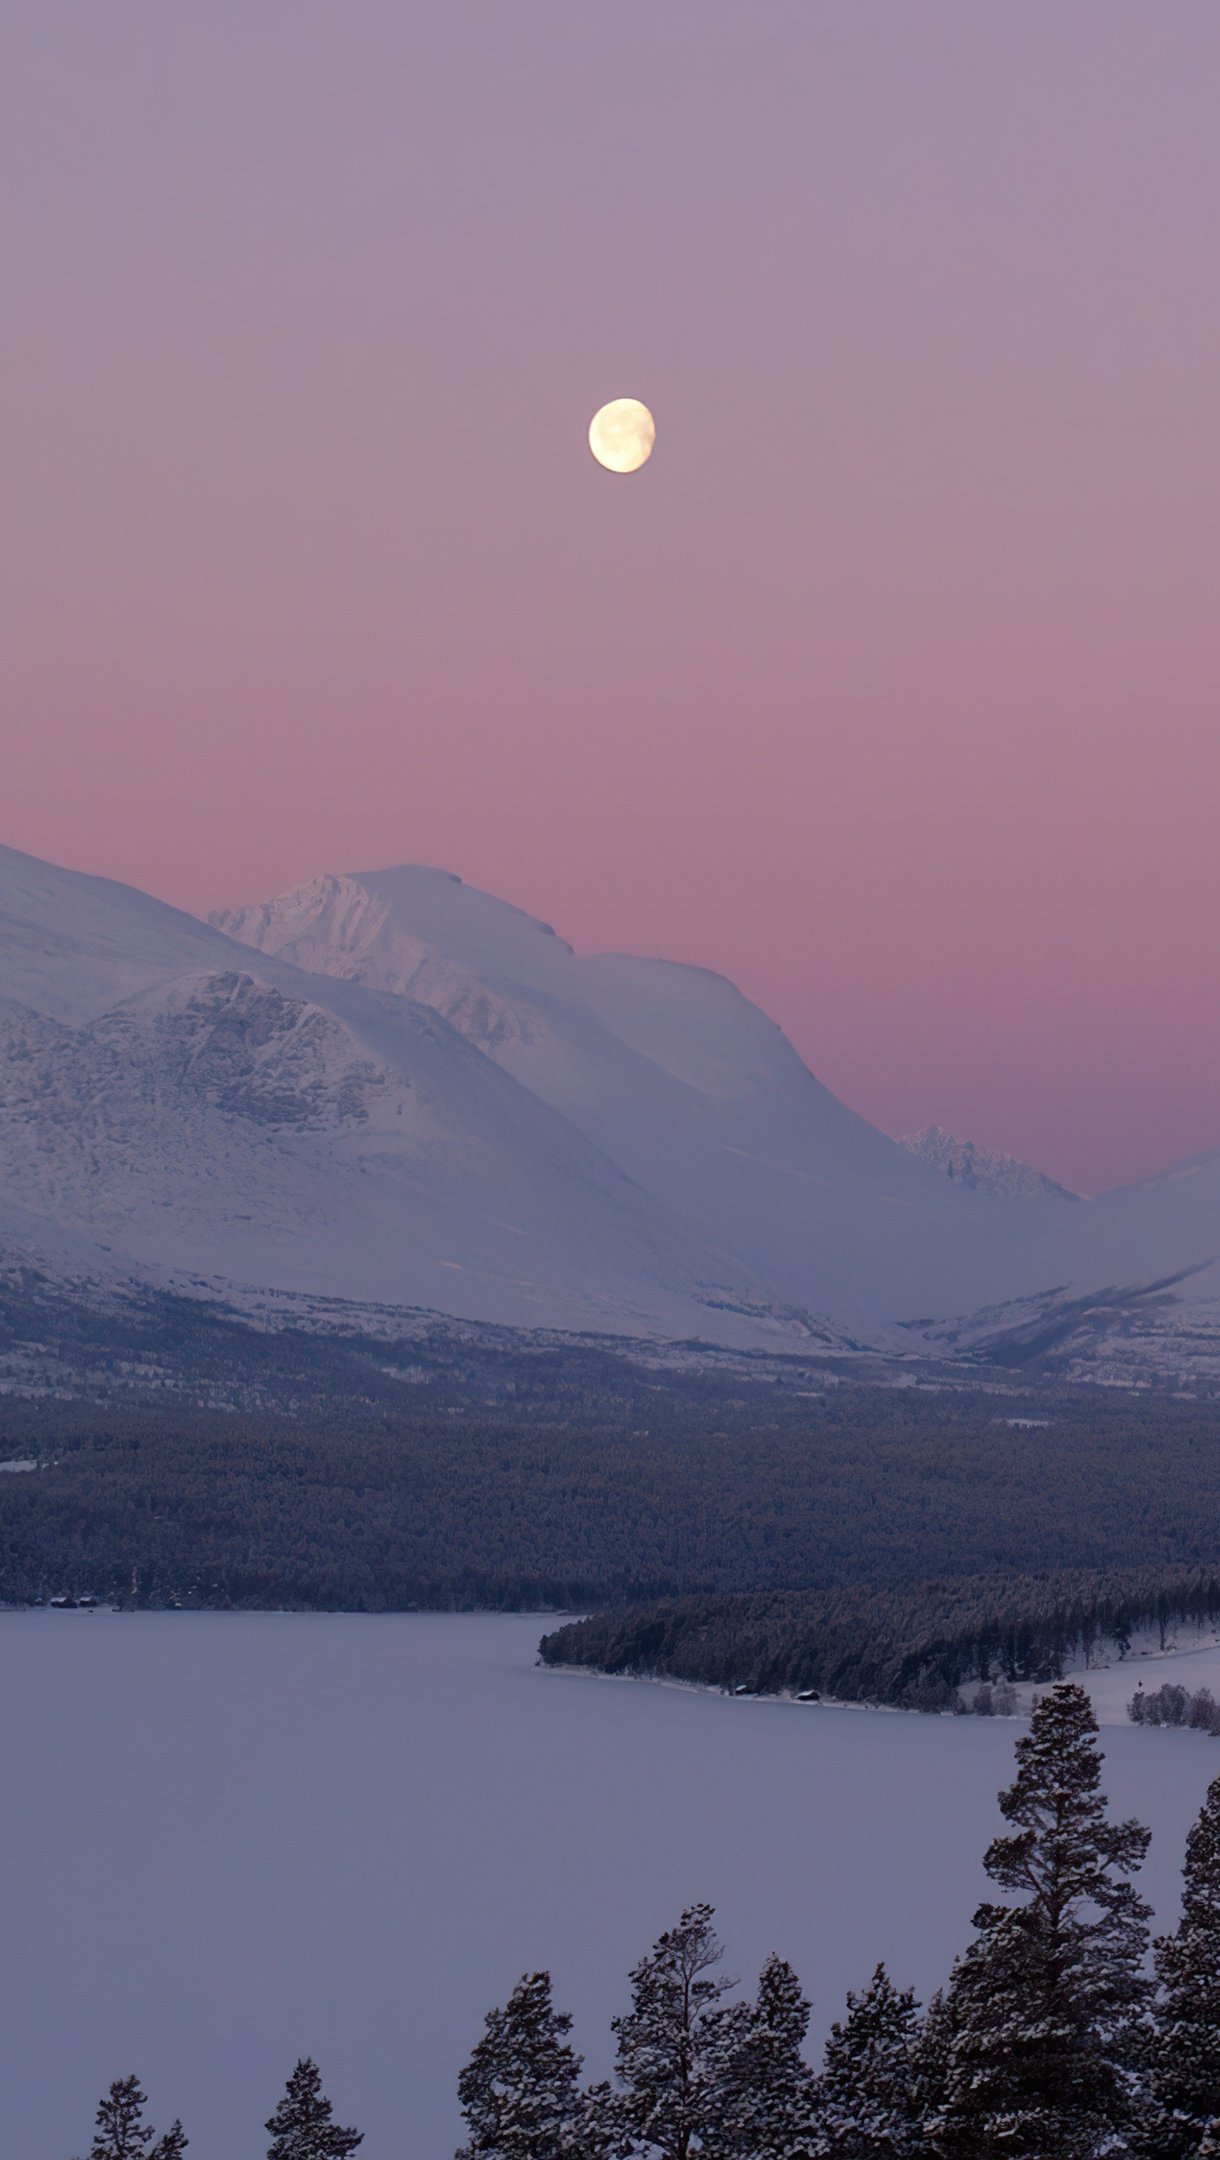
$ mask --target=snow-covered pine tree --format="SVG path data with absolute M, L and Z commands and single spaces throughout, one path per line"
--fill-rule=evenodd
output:
M 613 2090 L 609 2082 L 604 2081 L 585 2088 L 579 2096 L 579 2110 L 566 2151 L 569 2160 L 627 2160 L 631 2150 L 631 2141 L 623 2118 L 623 2097 Z
M 813 2151 L 840 2160 L 906 2160 L 924 2150 L 917 2085 L 917 2064 L 921 2027 L 913 1992 L 896 1990 L 883 1965 L 878 1965 L 865 1992 L 848 1994 L 846 2018 L 831 2027 L 816 2095 L 817 2140 Z
M 487 2013 L 486 2028 L 459 2080 L 459 2097 L 468 2137 L 456 2160 L 570 2160 L 586 2107 L 578 2085 L 581 2059 L 566 2040 L 573 2020 L 553 2007 L 550 1973 L 538 1972 L 521 1978 L 505 2006 Z
M 803 2053 L 811 2007 L 790 1964 L 773 1954 L 762 1968 L 757 1997 L 751 2004 L 721 2007 L 709 2019 L 710 2053 L 716 2066 L 710 2083 L 708 2116 L 698 2149 L 717 2160 L 800 2160 L 811 2153 L 814 2077 Z
M 716 1972 L 723 1953 L 713 1926 L 713 1907 L 698 1903 L 683 1912 L 676 1926 L 662 1935 L 631 1975 L 633 2008 L 611 2024 L 618 2040 L 617 2071 L 623 2089 L 618 2103 L 629 2154 L 667 2160 L 689 2160 L 701 2150 L 704 2132 L 714 2133 L 721 2098 L 720 2084 L 725 2056 L 732 2043 L 716 2007 L 734 1983 Z
M 1150 2141 L 1158 2160 L 1196 2160 L 1210 2125 L 1220 2122 L 1220 1776 L 1213 1781 L 1187 1840 L 1181 1919 L 1175 1932 L 1154 1944 L 1154 1961 L 1159 1983 L 1150 2060 L 1150 2079 L 1155 2118 Z
M 920 2125 L 925 2127 L 939 2116 L 947 2088 L 953 2022 L 944 1990 L 937 1990 L 930 2000 L 918 2028 L 912 2053 L 912 2092 L 914 2113 Z
M 994 1841 L 983 1862 L 992 1880 L 1024 1901 L 1013 1905 L 982 1904 L 975 1916 L 977 1938 L 955 1968 L 948 2001 L 953 2030 L 944 2099 L 931 2129 L 932 2148 L 946 2160 L 1088 2160 L 1133 2150 L 1139 2110 L 1132 2072 L 1151 1983 L 1142 1974 L 1149 1911 L 1127 1879 L 1143 1861 L 1150 1835 L 1137 1821 L 1111 1823 L 1101 1791 L 1097 1724 L 1086 1692 L 1071 1683 L 1055 1686 L 1035 1707 L 1029 1733 L 1017 1742 L 1017 1777 L 999 1801 L 1013 1832 Z
M 346 2160 L 363 2141 L 363 2133 L 334 2124 L 332 2102 L 322 2093 L 319 2069 L 310 2057 L 298 2061 L 276 2110 L 265 2126 L 272 2139 L 266 2160 Z

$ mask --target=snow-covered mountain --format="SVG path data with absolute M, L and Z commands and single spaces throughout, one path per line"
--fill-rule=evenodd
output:
M 33 1225 L 45 1222 L 47 1247 L 86 1239 L 118 1264 L 338 1297 L 385 1300 L 519 1325 L 607 1326 L 680 1335 L 699 1331 L 699 1267 L 712 1264 L 686 1231 L 564 1120 L 472 1046 L 432 1008 L 258 957 L 211 928 L 126 888 L 65 873 L 0 850 L 0 1233 L 6 1211 L 18 1210 L 25 1249 L 39 1246 Z
M 898 1136 L 901 1145 L 958 1183 L 1003 1199 L 1044 1199 L 1072 1201 L 1079 1197 L 1037 1169 L 1006 1153 L 955 1137 L 937 1124 L 930 1124 L 917 1132 Z
M 721 976 L 664 961 L 577 953 L 544 924 L 442 872 L 412 868 L 320 879 L 269 902 L 199 921 L 138 892 L 0 850 L 0 1254 L 44 1255 L 60 1275 L 132 1271 L 151 1281 L 431 1309 L 469 1321 L 849 1353 L 856 1344 L 914 1356 L 926 1338 L 964 1353 L 1050 1309 L 1175 1274 L 1185 1286 L 1166 1293 L 1175 1329 L 1217 1330 L 1209 1263 L 1220 1247 L 1220 1158 L 1123 1195 L 1073 1206 L 1048 1182 L 975 1150 L 972 1180 L 877 1132 L 819 1084 L 778 1028 Z
M 1012 1281 L 1013 1234 L 1000 1235 L 979 1196 L 957 1189 L 841 1104 L 808 1070 L 779 1028 L 722 977 L 696 967 L 619 955 L 578 955 L 546 925 L 442 872 L 404 868 L 312 882 L 257 907 L 215 914 L 211 924 L 258 950 L 320 973 L 428 1004 L 494 1063 L 577 1128 L 633 1181 L 694 1232 L 701 1253 L 719 1256 L 703 1270 L 718 1311 L 772 1309 L 789 1325 L 800 1312 L 871 1339 L 892 1318 L 953 1307 L 981 1282 L 996 1296 Z

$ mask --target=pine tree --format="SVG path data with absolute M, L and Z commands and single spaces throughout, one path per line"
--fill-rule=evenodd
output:
M 723 1954 L 712 1924 L 713 1908 L 699 1903 L 683 1912 L 676 1927 L 664 1933 L 631 1975 L 633 2006 L 629 2014 L 612 2022 L 618 2042 L 617 2069 L 623 2092 L 618 2106 L 630 2154 L 658 2156 L 658 2160 L 688 2160 L 701 2150 L 704 2133 L 713 2134 L 722 2103 L 721 2081 L 726 2054 L 731 2053 L 734 2036 L 716 2013 L 722 1997 L 735 1983 L 714 1972 Z
M 628 2160 L 631 2150 L 631 2139 L 624 2120 L 622 2096 L 613 2091 L 609 2082 L 604 2081 L 584 2089 L 580 2095 L 578 2114 L 565 2150 L 569 2160 Z
M 511 1993 L 506 2007 L 488 2013 L 485 2030 L 459 2080 L 459 2097 L 469 2137 L 456 2160 L 561 2160 L 572 2153 L 587 2107 L 577 2085 L 582 2061 L 566 2040 L 573 2020 L 554 2009 L 548 1972 L 524 1976 Z
M 1154 1944 L 1154 1960 L 1160 1987 L 1150 2059 L 1150 2080 L 1156 2116 L 1151 2142 L 1159 2160 L 1194 2160 L 1211 2125 L 1220 2121 L 1220 1776 L 1210 1786 L 1202 1810 L 1187 1840 L 1181 1920 L 1175 1932 Z
M 719 2160 L 795 2160 L 811 2151 L 814 2077 L 803 2053 L 811 2009 L 791 1965 L 772 1955 L 763 1967 L 754 2003 L 720 2008 L 709 2018 L 709 2054 L 714 2070 L 700 2151 Z
M 154 2129 L 143 2121 L 143 2111 L 148 2099 L 135 2075 L 112 2083 L 97 2110 L 95 2132 L 88 2160 L 180 2160 L 188 2142 L 179 2121 L 153 2146 Z
M 97 2109 L 95 2132 L 89 2160 L 139 2160 L 154 2135 L 152 2128 L 143 2123 L 143 2110 L 148 2098 L 134 2075 L 112 2083 Z
M 953 2030 L 944 2103 L 931 2129 L 934 2151 L 954 2160 L 1092 2160 L 1099 2152 L 1121 2153 L 1138 2115 L 1131 2074 L 1150 1985 L 1141 1972 L 1150 1912 L 1127 1879 L 1141 1865 L 1150 1835 L 1138 1822 L 1111 1823 L 1106 1819 L 1095 1718 L 1084 1690 L 1065 1683 L 1044 1696 L 1016 1749 L 1018 1776 L 999 1802 L 1013 1833 L 994 1840 L 983 1863 L 994 1882 L 1025 1900 L 1014 1905 L 983 1904 L 975 1915 L 977 1938 L 955 1969 L 948 2001 Z
M 266 2160 L 346 2160 L 363 2141 L 363 2133 L 333 2124 L 331 2101 L 322 2093 L 319 2067 L 309 2058 L 299 2060 L 288 2082 L 284 2095 L 265 2127 L 272 2137 Z
M 947 1998 L 943 1990 L 938 1990 L 931 1999 L 918 2028 L 912 2053 L 912 2091 L 914 2116 L 921 2126 L 925 2127 L 939 2116 L 946 2096 L 952 2043 L 952 2019 Z
M 878 1965 L 866 1992 L 848 1995 L 846 2020 L 832 2025 L 817 2090 L 818 2154 L 834 2155 L 836 2160 L 905 2160 L 924 2149 L 921 2131 L 917 2071 L 921 2027 L 913 1992 L 896 1990 L 883 1965 Z

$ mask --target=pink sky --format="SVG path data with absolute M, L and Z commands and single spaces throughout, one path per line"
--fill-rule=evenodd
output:
M 888 1130 L 935 1119 L 1094 1190 L 1220 1142 L 1220 604 L 1219 10 L 1213 0 L 1085 0 L 1020 8 L 632 0 L 603 5 L 210 0 L 206 9 L 11 0 L 0 55 L 0 253 L 6 261 L 0 535 L 0 840 L 200 906 L 257 897 L 323 870 L 431 860 L 544 915 L 578 945 L 656 951 L 722 968 L 779 1019 L 822 1079 Z M 599 473 L 583 445 L 591 410 L 620 393 L 645 397 L 659 423 L 653 462 L 630 481 Z

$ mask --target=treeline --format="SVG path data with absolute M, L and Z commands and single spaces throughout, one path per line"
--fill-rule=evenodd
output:
M 303 2058 L 297 2064 L 279 2104 L 265 2125 L 271 2141 L 267 2149 L 268 2160 L 347 2160 L 363 2141 L 363 2133 L 334 2123 L 332 2103 L 322 2091 L 320 2073 L 311 2058 Z M 89 2160 L 182 2160 L 189 2142 L 179 2119 L 159 2138 L 143 2116 L 148 2099 L 136 2076 L 132 2075 L 113 2082 L 98 2107 Z
M 1220 1735 L 1220 1706 L 1208 1688 L 1202 1687 L 1193 1693 L 1177 1683 L 1167 1683 L 1157 1690 L 1146 1692 L 1139 1688 L 1128 1704 L 1128 1715 L 1133 1722 L 1150 1726 L 1185 1727 L 1206 1732 L 1214 1736 Z
M 1089 1663 L 1104 1653 L 1123 1655 L 1138 1629 L 1154 1626 L 1162 1645 L 1174 1626 L 1220 1623 L 1220 1575 L 1211 1570 L 1063 1571 L 1037 1578 L 979 1577 L 886 1587 L 865 1583 L 834 1591 L 662 1600 L 572 1622 L 543 1637 L 539 1652 L 547 1664 L 588 1666 L 609 1673 L 674 1678 L 752 1694 L 801 1693 L 928 1711 L 960 1707 L 959 1690 L 969 1683 L 1054 1682 L 1075 1662 Z M 976 1707 L 995 1708 L 994 1695 Z
M 1213 2160 L 1220 2152 L 1220 1777 L 1188 1837 L 1181 1920 L 1149 1949 L 1150 1910 L 1134 1886 L 1150 1837 L 1138 1821 L 1113 1821 L 1101 1790 L 1097 1726 L 1086 1693 L 1069 1683 L 1043 1697 L 1016 1748 L 1016 1777 L 999 1801 L 1007 1829 L 990 1844 L 983 1864 L 1000 1897 L 977 1908 L 973 1939 L 926 2010 L 880 1966 L 833 2026 L 817 2069 L 804 2052 L 811 2010 L 794 1970 L 778 1955 L 766 1961 L 753 1999 L 733 1999 L 709 1905 L 691 1906 L 630 1973 L 630 2005 L 614 2020 L 615 2078 L 586 2086 L 567 2014 L 555 2007 L 548 1973 L 527 1974 L 488 2019 L 457 2086 L 466 2132 L 457 2160 L 917 2160 Z M 301 2062 L 270 2124 L 269 2160 L 348 2160 L 361 2134 L 335 2125 L 314 2064 Z M 135 2160 L 142 2146 L 96 2143 L 90 2160 Z M 178 2160 L 183 2140 L 174 2148 L 156 2147 L 149 2160 Z
M 85 1593 L 124 1603 L 361 1610 L 474 1607 L 569 1610 L 681 1595 L 890 1586 L 988 1573 L 1212 1563 L 1220 1552 L 1220 1411 L 1095 1394 L 1039 1399 L 844 1388 L 818 1400 L 788 1386 L 640 1372 L 613 1360 L 530 1359 L 400 1383 L 392 1408 L 353 1401 L 296 1416 L 0 1399 L 0 1457 L 35 1460 L 38 1470 L 0 1476 L 0 1602 Z M 1007 1415 L 1040 1406 L 1049 1427 L 1013 1427 Z

